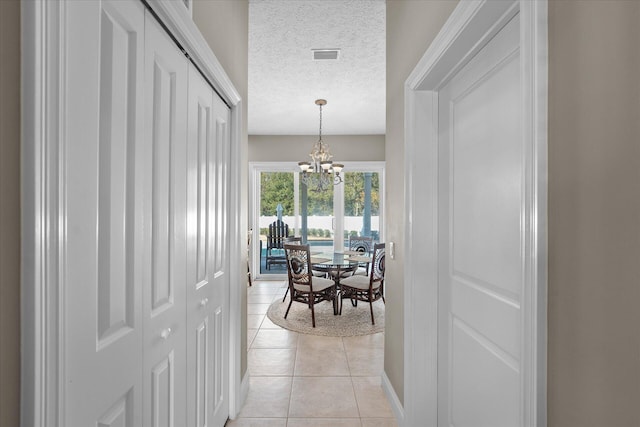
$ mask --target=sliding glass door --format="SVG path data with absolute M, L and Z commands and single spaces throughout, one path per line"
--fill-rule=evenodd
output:
M 289 236 L 300 236 L 303 242 L 308 243 L 314 252 L 341 252 L 348 248 L 349 236 L 371 236 L 375 242 L 383 240 L 383 226 L 384 162 L 346 162 L 342 183 L 320 192 L 309 189 L 301 182 L 298 168 L 295 163 L 250 163 L 251 180 L 249 225 L 252 229 L 252 245 L 249 249 L 250 263 L 253 277 L 286 278 L 286 269 L 283 250 L 274 243 L 275 226 L 285 227 Z
M 380 191 L 381 173 L 376 171 L 367 171 L 365 172 L 346 172 L 344 178 L 344 228 L 345 248 L 347 247 L 349 236 L 363 236 L 372 237 L 375 242 L 379 241 L 380 237 Z

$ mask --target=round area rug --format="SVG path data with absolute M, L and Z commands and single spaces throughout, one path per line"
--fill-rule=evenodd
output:
M 375 325 L 371 324 L 369 304 L 360 300 L 354 308 L 349 300 L 343 300 L 342 315 L 334 315 L 332 303 L 328 301 L 324 301 L 314 306 L 316 327 L 312 327 L 311 311 L 307 305 L 294 301 L 286 319 L 283 318 L 290 301 L 287 297 L 284 304 L 280 298 L 270 305 L 267 315 L 273 323 L 286 329 L 306 334 L 342 337 L 372 334 L 384 331 L 385 313 L 384 303 L 381 299 L 373 303 Z

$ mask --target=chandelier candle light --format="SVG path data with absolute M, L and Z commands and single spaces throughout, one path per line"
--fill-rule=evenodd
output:
M 337 185 L 343 181 L 340 173 L 344 166 L 343 164 L 333 163 L 331 159 L 333 157 L 329 150 L 329 146 L 322 141 L 322 107 L 328 103 L 323 99 L 318 99 L 314 103 L 319 106 L 320 112 L 319 139 L 314 145 L 310 154 L 311 162 L 302 161 L 298 163 L 302 173 L 301 181 L 308 187 L 317 192 L 325 191 L 333 185 Z

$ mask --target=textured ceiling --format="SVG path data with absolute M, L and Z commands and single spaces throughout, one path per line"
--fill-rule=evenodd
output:
M 324 98 L 328 103 L 323 109 L 323 134 L 385 134 L 385 4 L 384 0 L 249 0 L 249 56 L 248 121 L 249 135 L 301 135 L 318 133 L 319 111 L 315 99 Z M 313 60 L 312 49 L 339 48 L 339 60 Z

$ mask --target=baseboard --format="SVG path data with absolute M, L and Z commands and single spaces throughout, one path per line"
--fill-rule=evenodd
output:
M 229 419 L 233 420 L 237 419 L 246 400 L 249 392 L 250 380 L 249 373 L 247 371 L 241 381 L 239 392 L 238 400 L 235 407 L 231 412 L 235 412 L 230 414 Z
M 249 391 L 250 383 L 250 377 L 247 369 L 241 383 L 240 394 L 240 400 L 238 408 L 238 413 L 239 415 L 241 409 L 246 401 Z
M 402 427 L 404 424 L 404 410 L 402 405 L 389 379 L 384 371 L 381 376 L 382 388 L 391 406 L 392 411 L 395 415 L 398 425 Z

